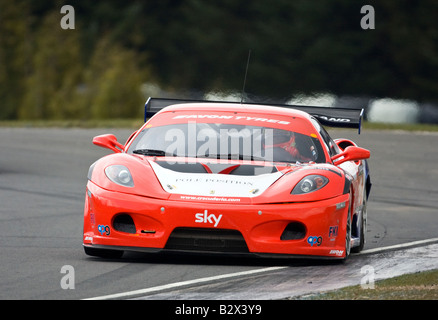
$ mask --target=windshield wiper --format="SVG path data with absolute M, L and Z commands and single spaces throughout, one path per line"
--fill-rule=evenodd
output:
M 133 151 L 134 154 L 139 154 L 149 156 L 164 156 L 168 155 L 165 151 L 161 150 L 151 149 L 138 149 Z

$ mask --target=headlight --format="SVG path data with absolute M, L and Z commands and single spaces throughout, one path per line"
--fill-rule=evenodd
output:
M 106 176 L 113 182 L 120 185 L 127 187 L 134 187 L 134 183 L 132 177 L 132 176 L 128 168 L 122 165 L 113 165 L 106 168 L 105 171 Z
M 299 194 L 306 194 L 320 189 L 324 187 L 329 181 L 329 179 L 323 176 L 319 175 L 310 175 L 305 177 L 294 187 L 294 188 L 291 193 L 296 195 Z

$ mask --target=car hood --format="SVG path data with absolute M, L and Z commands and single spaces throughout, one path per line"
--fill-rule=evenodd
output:
M 301 202 L 328 199 L 343 194 L 349 187 L 350 183 L 341 169 L 329 164 L 286 164 L 236 160 L 226 161 L 212 159 L 206 160 L 169 157 L 165 158 L 149 157 L 119 153 L 106 156 L 97 161 L 90 167 L 89 180 L 96 185 L 104 189 L 111 191 L 142 196 L 159 199 L 165 199 L 179 201 L 229 201 L 234 200 L 238 203 L 278 203 Z M 294 188 L 306 175 L 317 174 L 327 177 L 330 181 L 327 185 L 319 190 L 306 194 L 290 194 Z M 134 180 L 134 187 L 121 186 L 109 180 L 104 172 L 108 166 L 124 164 L 130 171 Z
M 242 197 L 249 198 L 259 196 L 284 174 L 280 171 L 275 170 L 275 172 L 264 173 L 261 167 L 258 175 L 234 175 L 217 172 L 200 173 L 175 171 L 167 168 L 154 161 L 149 161 L 152 168 L 163 189 L 170 194 L 182 194 L 198 196 L 236 197 Z

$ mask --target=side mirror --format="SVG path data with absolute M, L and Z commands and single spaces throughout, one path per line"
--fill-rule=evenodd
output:
M 100 135 L 93 138 L 93 144 L 105 148 L 107 148 L 117 153 L 121 153 L 124 149 L 124 146 L 118 142 L 116 137 L 112 134 L 103 134 L 105 135 Z
M 335 165 L 339 165 L 347 161 L 357 161 L 367 159 L 370 157 L 370 151 L 366 149 L 354 146 L 349 146 L 341 153 L 336 155 L 331 158 Z

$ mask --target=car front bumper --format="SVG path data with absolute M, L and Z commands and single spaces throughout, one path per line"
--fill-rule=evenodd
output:
M 90 247 L 137 251 L 159 251 L 168 249 L 186 251 L 227 252 L 227 241 L 240 238 L 245 242 L 241 252 L 263 255 L 279 254 L 284 255 L 313 256 L 333 258 L 345 258 L 346 229 L 349 201 L 349 194 L 321 201 L 296 203 L 255 204 L 247 203 L 240 204 L 209 201 L 180 201 L 165 199 L 157 199 L 105 190 L 89 181 L 85 198 L 83 245 Z M 119 228 L 117 219 L 122 215 L 131 217 L 134 226 L 128 232 Z M 186 241 L 186 245 L 178 246 L 177 231 L 187 236 L 180 241 Z M 240 249 L 234 249 L 228 252 L 238 253 Z

